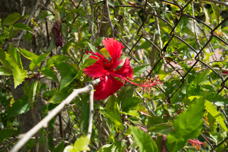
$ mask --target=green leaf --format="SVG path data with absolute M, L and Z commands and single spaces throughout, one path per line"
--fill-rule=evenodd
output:
M 139 75 L 146 71 L 146 69 L 150 66 L 147 64 L 143 64 L 145 65 L 140 65 L 135 67 L 134 70 L 134 75 L 137 76 L 141 76 Z
M 101 108 L 100 111 L 101 115 L 102 114 L 112 122 L 116 125 L 114 126 L 118 128 L 123 128 L 123 127 L 120 114 L 117 110 L 112 110 L 112 111 L 108 109 L 105 109 Z
M 5 53 L 0 47 L 0 63 L 5 67 L 10 68 L 10 66 L 6 60 L 5 57 Z
M 193 104 L 189 107 L 189 109 L 178 116 L 177 117 L 174 121 L 174 132 L 170 133 L 167 138 L 167 146 L 170 152 L 175 152 L 179 150 L 184 146 L 188 139 L 192 139 L 198 137 L 202 128 L 202 124 L 203 122 L 202 120 L 204 108 L 204 102 L 202 98 L 195 100 Z
M 17 130 L 13 129 L 2 129 L 4 130 L 0 130 L 0 143 L 5 139 L 13 136 L 17 134 Z
M 89 147 L 88 147 L 90 140 L 88 137 L 89 136 L 83 136 L 79 138 L 75 141 L 73 148 L 74 146 L 74 148 L 73 152 L 78 152 L 85 151 L 89 150 Z
M 74 152 L 74 147 L 71 145 L 69 145 L 65 147 L 63 152 Z
M 41 71 L 42 73 L 43 74 L 48 78 L 54 81 L 58 82 L 58 79 L 56 75 L 56 72 L 55 72 L 48 67 L 43 67 Z
M 168 122 L 164 123 L 161 123 L 152 125 L 150 128 L 148 128 L 149 131 L 156 132 L 162 134 L 166 134 L 171 132 L 172 127 L 172 123 Z
M 125 144 L 124 146 L 125 142 L 121 141 L 119 142 L 115 142 L 111 144 L 107 144 L 102 146 L 98 151 L 99 152 L 124 152 L 126 149 Z
M 7 53 L 5 55 L 6 59 L 10 65 L 11 66 L 11 70 L 13 74 L 14 80 L 14 86 L 15 88 L 23 82 L 27 75 L 27 71 L 20 67 L 16 61 Z
M 135 142 L 139 148 L 140 152 L 158 152 L 158 148 L 156 144 L 149 134 L 148 134 L 136 127 L 130 126 L 130 131 L 133 137 Z
M 216 121 L 224 130 L 225 131 L 227 131 L 228 130 L 226 126 L 225 121 L 220 112 L 218 111 L 217 110 L 216 106 L 212 103 L 208 101 L 206 101 L 205 104 L 205 108 L 206 110 Z
M 135 88 L 131 86 L 129 87 L 125 87 L 122 89 L 121 90 L 119 93 L 118 100 L 121 107 L 121 110 L 124 112 L 128 112 L 130 110 L 134 110 L 138 107 L 137 106 L 141 101 L 142 100 L 137 97 L 134 97 L 133 95 L 134 89 Z
M 59 64 L 55 64 L 55 65 L 57 69 L 60 73 L 61 77 L 60 84 L 60 90 L 61 90 L 69 85 L 75 78 L 77 73 L 75 68 L 71 65 L 67 63 L 61 63 Z
M 115 152 L 116 148 L 117 147 L 112 144 L 105 144 L 107 145 L 103 145 L 98 151 L 99 152 Z
M 23 67 L 21 59 L 21 55 L 18 53 L 17 48 L 16 48 L 11 45 L 10 44 L 8 51 L 8 53 L 12 59 L 12 60 L 16 61 L 15 62 L 18 66 L 18 67 L 22 69 Z
M 19 48 L 17 48 L 17 52 L 18 51 L 26 58 L 30 60 L 35 60 L 38 56 L 35 54 L 25 49 Z
M 52 57 L 48 59 L 47 64 L 47 66 L 52 66 L 56 64 L 61 64 L 59 63 L 67 62 L 68 58 L 69 59 L 67 56 L 61 55 L 54 55 L 56 56 L 52 56 Z
M 30 70 L 32 70 L 37 67 L 40 66 L 41 62 L 48 56 L 48 53 L 40 55 L 39 56 L 25 49 L 20 48 L 18 49 L 17 49 L 24 57 L 30 60 L 31 60 L 31 62 L 29 66 Z
M 34 60 L 33 59 L 29 66 L 30 69 L 32 70 L 37 67 L 39 67 L 41 63 L 48 55 L 48 53 L 44 54 L 43 54 L 39 56 Z
M 96 60 L 91 58 L 87 58 L 89 59 L 86 59 L 84 63 L 81 65 L 81 69 L 83 69 L 91 65 L 96 62 Z
M 20 99 L 16 101 L 15 102 L 11 108 L 9 109 L 7 117 L 9 118 L 14 117 L 20 114 L 22 114 L 28 111 L 30 108 L 29 102 L 27 102 L 27 100 Z
M 56 152 L 63 152 L 65 145 L 65 143 L 63 141 L 61 142 L 55 147 L 53 151 Z
M 50 98 L 49 102 L 52 103 L 59 103 L 66 98 L 69 94 L 66 89 L 61 90 L 60 92 L 60 90 L 48 92 L 48 93 L 52 93 L 51 94 L 53 93 L 53 96 Z
M 9 15 L 3 20 L 3 24 L 6 25 L 11 25 L 18 21 L 21 17 L 22 16 L 18 13 L 13 13 Z
M 32 28 L 27 25 L 21 23 L 17 23 L 13 25 L 14 27 L 20 30 L 32 31 Z
M 0 67 L 0 75 L 4 76 L 8 76 L 12 74 L 10 70 L 8 68 L 1 66 Z

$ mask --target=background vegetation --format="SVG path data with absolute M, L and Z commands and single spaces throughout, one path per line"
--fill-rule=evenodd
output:
M 114 151 L 170 152 L 183 151 L 187 152 L 198 151 L 210 151 L 223 152 L 228 151 L 227 137 L 228 65 L 227 51 L 228 47 L 228 19 L 227 2 L 216 0 L 143 0 L 134 1 L 124 0 L 51 0 L 43 1 L 39 0 L 1 1 L 0 12 L 0 144 L 0 151 L 4 152 L 9 151 L 21 135 L 30 129 L 44 117 L 76 88 L 84 87 L 91 79 L 83 73 L 83 69 L 92 63 L 85 51 L 98 51 L 103 47 L 101 41 L 106 37 L 114 37 L 125 45 L 124 56 L 131 59 L 131 64 L 134 69 L 134 82 L 146 82 L 159 77 L 163 83 L 152 88 L 141 88 L 127 84 L 116 93 L 104 101 L 95 101 L 95 109 L 93 123 L 93 130 L 90 143 L 85 137 L 87 133 L 89 113 L 89 94 L 83 94 L 78 97 L 51 121 L 46 128 L 42 130 L 23 147 L 22 151 L 31 151 L 44 152 L 48 151 L 62 152 L 66 146 L 71 145 L 72 151 L 77 152 L 89 149 L 89 151 L 109 152 Z M 200 148 L 188 143 L 188 139 L 197 139 L 205 144 Z

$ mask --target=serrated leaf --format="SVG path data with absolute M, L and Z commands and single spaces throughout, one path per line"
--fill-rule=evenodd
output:
M 11 67 L 11 70 L 13 74 L 14 82 L 14 86 L 15 88 L 22 83 L 27 76 L 27 71 L 20 67 L 14 59 L 7 53 L 5 55 L 6 59 Z
M 192 139 L 198 137 L 202 128 L 202 124 L 203 122 L 202 120 L 204 108 L 204 102 L 202 98 L 201 99 L 197 99 L 188 109 L 188 110 L 179 115 L 174 121 L 174 132 L 170 133 L 167 138 L 167 146 L 170 152 L 175 152 L 179 150 L 184 146 L 188 139 Z
M 30 60 L 31 60 L 31 62 L 29 66 L 30 70 L 32 70 L 37 67 L 40 66 L 41 62 L 46 58 L 48 54 L 47 53 L 45 54 L 39 55 L 39 56 L 25 49 L 24 49 L 18 48 L 20 49 L 17 49 L 24 57 Z
M 116 110 L 110 111 L 112 110 L 101 109 L 100 112 L 102 114 L 116 125 L 114 126 L 118 128 L 123 128 L 122 122 L 121 119 L 120 113 Z
M 148 134 L 136 127 L 130 126 L 130 131 L 133 137 L 135 142 L 139 148 L 140 152 L 158 152 L 158 148 L 156 144 L 149 134 Z
M 220 112 L 218 111 L 217 110 L 216 106 L 212 103 L 208 101 L 206 101 L 205 104 L 205 108 L 206 110 L 216 121 L 224 130 L 225 131 L 227 131 L 228 130 L 226 126 L 225 121 Z
M 21 17 L 22 16 L 18 13 L 11 13 L 13 14 L 9 14 L 3 21 L 3 24 L 6 25 L 11 25 L 18 21 Z
M 89 136 L 83 136 L 79 138 L 75 141 L 73 148 L 74 146 L 74 148 L 73 152 L 78 152 L 85 151 L 89 150 L 89 147 L 88 147 L 90 140 L 88 137 Z

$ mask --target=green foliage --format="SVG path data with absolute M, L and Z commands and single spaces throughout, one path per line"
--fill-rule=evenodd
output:
M 30 68 L 30 70 L 34 70 L 34 68 L 39 67 L 42 61 L 46 58 L 48 54 L 43 54 L 39 56 L 25 49 L 23 49 L 19 48 L 18 51 L 26 58 L 30 60 L 31 60 L 31 62 L 29 66 Z
M 169 134 L 167 138 L 167 145 L 170 152 L 175 151 L 173 152 L 180 150 L 185 144 L 188 139 L 193 139 L 199 136 L 199 135 L 201 131 L 203 122 L 202 119 L 204 111 L 204 101 L 201 97 L 200 99 L 194 101 L 190 107 L 189 106 L 188 110 L 179 115 L 174 121 L 173 124 L 174 131 Z
M 74 144 L 74 145 L 66 147 L 64 151 L 65 152 L 77 152 L 88 151 L 89 149 L 88 145 L 89 143 L 89 138 L 86 136 L 82 136 L 76 140 Z
M 225 121 L 221 113 L 218 111 L 217 110 L 215 105 L 212 105 L 214 104 L 208 101 L 206 101 L 205 104 L 205 108 L 208 113 L 213 117 L 214 120 L 215 118 L 215 122 L 219 124 L 223 130 L 227 132 L 228 130 L 226 126 Z
M 134 138 L 134 140 L 136 144 L 139 148 L 140 152 L 158 152 L 158 149 L 156 143 L 152 140 L 151 136 L 146 133 L 138 128 L 136 127 L 130 126 L 130 131 L 132 135 Z
M 3 25 L 11 25 L 17 22 L 21 17 L 22 16 L 18 13 L 11 13 L 13 14 L 9 14 L 3 21 Z
M 30 139 L 22 151 L 32 151 L 38 148 L 46 148 L 50 151 L 58 152 L 67 151 L 87 151 L 110 152 L 141 151 L 167 151 L 171 152 L 186 151 L 196 151 L 195 147 L 188 143 L 188 139 L 197 139 L 205 143 L 198 151 L 211 151 L 224 152 L 228 146 L 226 141 L 227 135 L 227 84 L 228 63 L 227 52 L 227 8 L 223 2 L 205 1 L 157 1 L 148 0 L 140 1 L 130 1 L 124 0 L 120 1 L 108 0 L 108 12 L 105 4 L 100 0 L 87 1 L 67 0 L 55 0 L 46 5 L 38 5 L 38 10 L 20 4 L 22 12 L 5 13 L 0 12 L 0 16 L 7 16 L 0 19 L 0 151 L 7 151 L 16 143 L 18 136 L 36 124 L 61 102 L 75 89 L 85 87 L 92 79 L 84 74 L 83 69 L 95 63 L 96 59 L 91 58 L 87 51 L 98 52 L 110 59 L 108 52 L 102 44 L 102 40 L 107 37 L 113 37 L 118 40 L 124 45 L 122 61 L 128 58 L 134 72 L 134 77 L 130 80 L 142 84 L 152 83 L 158 76 L 162 83 L 153 87 L 136 87 L 126 81 L 123 87 L 104 101 L 94 101 L 94 113 L 92 133 L 90 139 L 83 135 L 87 134 L 90 114 L 88 93 L 81 94 L 61 111 L 41 132 L 37 133 L 36 138 Z M 56 32 L 52 29 L 55 21 L 59 22 Z M 63 46 L 56 46 L 57 40 L 63 40 Z M 12 1 L 12 6 L 18 6 L 17 1 Z M 12 8 L 13 12 L 18 8 Z
M 12 54 L 5 53 L 5 58 L 8 63 L 9 64 L 13 75 L 14 81 L 14 86 L 15 88 L 23 82 L 27 76 L 27 71 L 23 69 L 23 66 L 22 68 L 20 57 L 17 57 L 19 56 L 15 53 L 17 52 L 15 52 Z M 11 56 L 15 56 L 17 58 L 12 58 Z

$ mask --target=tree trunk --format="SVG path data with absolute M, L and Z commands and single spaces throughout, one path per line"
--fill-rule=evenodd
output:
M 30 16 L 25 20 L 27 21 L 20 21 L 26 24 L 29 24 L 31 19 L 39 14 L 41 5 L 42 6 L 47 6 L 48 3 L 49 5 L 49 0 L 0 0 L 0 18 L 4 18 L 9 14 L 17 12 L 21 14 L 22 16 L 26 15 Z M 31 104 L 31 109 L 27 112 L 19 116 L 18 117 L 20 128 L 20 133 L 25 133 L 35 125 L 41 120 L 41 109 L 44 104 L 41 99 L 37 98 L 35 98 L 35 102 Z M 33 41 L 33 42 L 23 39 L 24 31 L 23 31 L 19 33 L 18 34 L 19 38 L 16 42 L 12 42 L 18 47 L 25 48 L 30 51 L 36 53 L 37 53 L 37 50 L 41 50 L 42 45 L 36 45 L 38 44 L 34 43 L 34 40 L 39 39 L 38 41 L 41 42 L 46 43 L 46 39 L 43 39 L 44 35 L 40 37 L 33 35 Z M 47 132 L 44 130 L 37 135 L 36 138 L 38 141 L 36 145 L 33 149 L 30 150 L 33 152 L 48 152 L 48 143 Z M 23 98 L 26 94 L 26 92 L 24 92 L 24 87 L 25 83 L 32 83 L 35 81 L 30 79 L 26 79 L 25 82 L 16 88 L 15 89 L 12 83 L 12 93 L 15 101 L 17 101 Z M 22 59 L 23 65 L 25 69 L 28 69 L 28 60 L 22 57 Z M 46 33 L 44 32 L 40 32 L 39 34 L 42 33 Z M 30 102 L 32 101 L 27 101 Z

